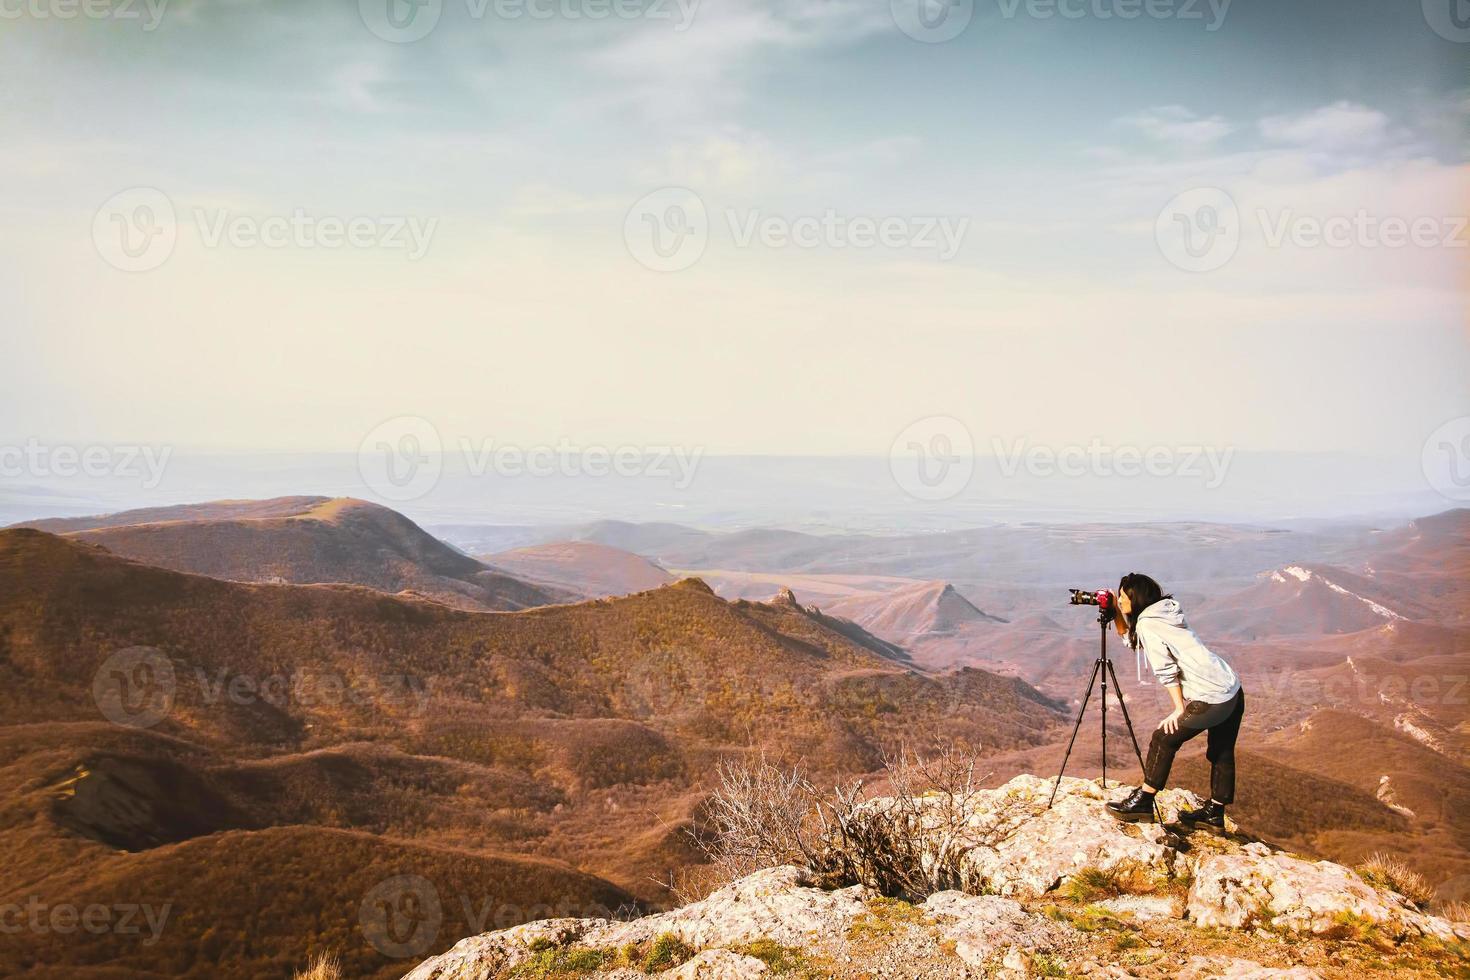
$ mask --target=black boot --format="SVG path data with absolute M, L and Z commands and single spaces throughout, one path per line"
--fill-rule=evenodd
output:
M 1106 803 L 1106 809 L 1111 816 L 1123 822 L 1154 822 L 1154 794 L 1145 792 L 1142 788 L 1134 790 L 1125 800 Z
M 1225 806 L 1211 799 L 1196 810 L 1180 810 L 1179 815 L 1180 821 L 1192 829 L 1204 829 L 1225 832 Z

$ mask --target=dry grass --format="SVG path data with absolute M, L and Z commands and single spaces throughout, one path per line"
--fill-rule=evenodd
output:
M 295 973 L 293 980 L 342 980 L 341 964 L 335 955 L 325 952 L 319 952 L 312 959 L 306 968 Z
M 1470 902 L 1460 901 L 1449 901 L 1441 904 L 1438 911 L 1441 916 L 1453 923 L 1470 923 Z
M 1377 888 L 1391 890 L 1397 892 L 1420 908 L 1426 908 L 1433 901 L 1435 894 L 1434 889 L 1421 874 L 1413 870 L 1401 860 L 1393 856 L 1381 853 L 1375 853 L 1357 867 L 1358 872 L 1367 882 Z

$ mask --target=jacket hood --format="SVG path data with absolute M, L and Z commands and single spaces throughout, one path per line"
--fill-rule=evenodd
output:
M 1187 627 L 1181 606 L 1178 601 L 1170 597 L 1161 599 L 1145 608 L 1139 615 L 1140 620 L 1147 619 L 1156 620 L 1169 625 L 1180 627 Z

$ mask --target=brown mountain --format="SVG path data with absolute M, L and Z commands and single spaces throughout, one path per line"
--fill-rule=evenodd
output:
M 974 669 L 937 677 L 883 656 L 881 642 L 794 603 L 727 603 L 693 580 L 625 597 L 509 613 L 470 611 L 345 585 L 280 586 L 231 582 L 140 564 L 81 541 L 30 530 L 0 531 L 0 780 L 0 849 L 9 869 L 0 900 L 173 902 L 177 916 L 150 947 L 117 933 L 68 944 L 54 934 L 23 934 L 0 945 L 0 975 L 43 964 L 74 977 L 112 961 L 132 973 L 221 978 L 279 974 L 311 948 L 338 948 L 353 976 L 394 976 L 406 966 L 364 940 L 361 908 L 379 882 L 409 873 L 428 879 L 443 899 L 445 924 L 421 957 L 477 930 L 470 914 L 488 908 L 510 921 L 667 895 L 651 881 L 695 860 L 681 831 L 702 799 L 702 781 L 717 756 L 761 750 L 800 759 L 822 780 L 871 771 L 886 744 L 949 737 L 994 753 L 1047 739 L 1061 719 L 1056 705 L 1022 683 Z
M 484 556 L 483 561 L 488 566 L 518 579 L 554 590 L 590 598 L 630 594 L 672 583 L 675 577 L 653 562 L 632 553 L 606 545 L 584 541 L 542 544 Z
M 569 598 L 563 591 L 538 587 L 492 569 L 442 543 L 393 510 L 353 498 L 287 497 L 259 501 L 226 501 L 131 511 L 97 517 L 47 520 L 24 526 L 60 534 L 103 547 L 119 555 L 171 569 L 244 582 L 308 584 L 341 583 L 363 585 L 386 592 L 410 592 L 463 608 L 513 611 Z

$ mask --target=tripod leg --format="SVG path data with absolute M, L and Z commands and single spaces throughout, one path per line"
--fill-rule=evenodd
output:
M 1108 660 L 1106 669 L 1112 677 L 1115 690 L 1119 691 L 1117 699 L 1122 711 L 1125 722 L 1141 771 L 1144 767 L 1144 762 L 1125 701 L 1121 694 L 1121 688 L 1118 682 L 1112 662 Z
M 1107 788 L 1107 717 L 1108 695 L 1108 678 L 1109 672 L 1106 668 L 1110 665 L 1105 655 L 1099 657 L 1099 661 L 1103 666 L 1101 673 L 1101 711 L 1100 715 L 1102 764 L 1101 788 L 1106 792 Z M 1104 625 L 1104 637 L 1106 628 Z
M 1062 762 L 1047 809 L 1053 805 L 1069 758 L 1075 742 L 1093 687 L 1097 680 L 1102 661 L 1100 660 L 1094 663 L 1094 669 L 1091 675 L 1074 725 L 1074 729 Z

